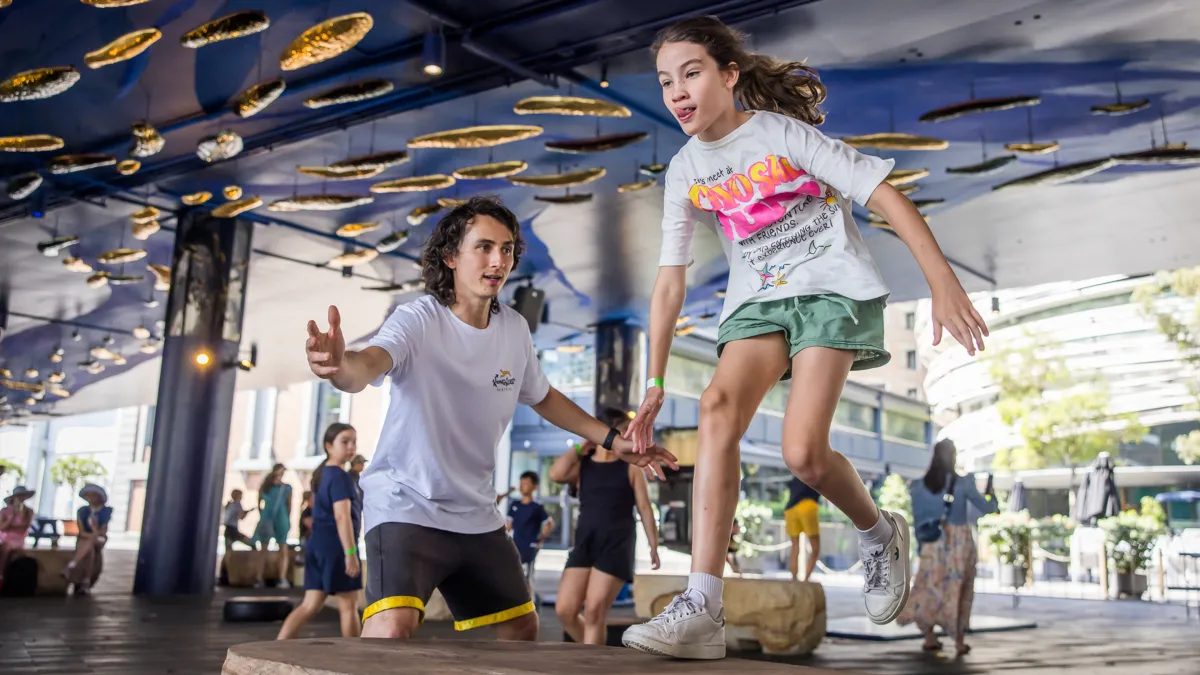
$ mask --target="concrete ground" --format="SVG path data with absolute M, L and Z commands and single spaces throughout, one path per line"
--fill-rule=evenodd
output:
M 921 652 L 919 641 L 881 642 L 827 639 L 812 657 L 773 659 L 785 663 L 883 675 L 982 673 L 1033 674 L 1063 673 L 1153 675 L 1200 673 L 1200 621 L 1194 615 L 1189 623 L 1182 606 L 1135 601 L 1094 601 L 1024 597 L 1016 609 L 1008 595 L 978 594 L 974 613 L 1037 620 L 1036 630 L 976 635 L 969 640 L 974 650 L 964 658 Z M 232 593 L 224 590 L 211 599 L 147 600 L 130 595 L 134 557 L 132 551 L 111 550 L 105 574 L 92 598 L 56 597 L 0 600 L 0 673 L 18 675 L 33 673 L 120 673 L 130 675 L 146 673 L 217 673 L 229 645 L 274 638 L 279 624 L 225 624 L 221 619 L 221 602 Z M 859 591 L 845 584 L 827 584 L 826 588 L 829 619 L 862 615 Z M 554 590 L 563 555 L 548 550 L 540 561 L 537 583 L 540 593 Z M 456 634 L 450 624 L 431 622 L 421 629 L 424 636 L 443 639 L 488 638 L 487 630 Z M 336 611 L 328 610 L 308 625 L 301 637 L 335 636 L 338 632 Z M 561 641 L 562 630 L 551 608 L 542 608 L 542 641 Z M 681 562 L 672 558 L 665 566 L 673 568 Z M 633 610 L 623 609 L 614 613 L 631 615 Z M 738 655 L 743 658 L 764 658 L 760 655 Z M 282 591 L 298 597 L 300 591 Z M 275 595 L 280 591 L 255 591 Z

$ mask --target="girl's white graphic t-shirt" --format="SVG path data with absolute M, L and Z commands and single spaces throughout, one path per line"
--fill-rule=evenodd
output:
M 863 154 L 798 120 L 776 113 L 757 111 L 747 122 L 717 142 L 705 142 L 694 136 L 673 158 L 666 175 L 661 266 L 691 265 L 691 243 L 697 220 L 718 233 L 731 271 L 720 321 L 724 322 L 737 308 L 747 303 L 830 293 L 861 301 L 882 297 L 889 293 L 852 217 L 850 200 L 863 206 L 892 169 L 894 162 Z

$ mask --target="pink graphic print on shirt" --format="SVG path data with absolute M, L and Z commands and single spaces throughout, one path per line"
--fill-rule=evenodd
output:
M 807 172 L 792 167 L 786 158 L 775 155 L 769 155 L 762 160 L 752 164 L 746 172 L 732 174 L 723 182 L 710 185 L 694 184 L 689 191 L 689 199 L 697 209 L 715 213 L 727 237 L 736 241 L 748 237 L 780 220 L 798 198 L 808 196 L 820 198 L 823 191 L 821 185 L 811 178 L 802 182 L 792 190 L 776 192 L 782 185 L 795 183 L 808 176 Z

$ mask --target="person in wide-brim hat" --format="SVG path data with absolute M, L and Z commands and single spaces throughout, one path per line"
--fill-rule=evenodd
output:
M 4 499 L 5 506 L 0 509 L 0 582 L 3 578 L 3 573 L 9 561 L 15 556 L 16 552 L 25 548 L 25 540 L 35 514 L 33 510 L 24 505 L 24 501 L 36 493 L 21 485 L 15 487 L 12 494 Z
M 4 503 L 7 505 L 11 505 L 17 499 L 27 499 L 35 495 L 36 491 L 28 489 L 25 485 L 19 485 L 14 488 L 13 493 L 9 496 L 4 498 Z
M 107 494 L 104 488 L 98 485 L 89 483 L 79 491 L 78 495 L 89 503 L 78 509 L 77 516 L 79 531 L 74 558 L 63 571 L 63 575 L 69 583 L 74 583 L 76 595 L 87 595 L 94 580 L 93 570 L 97 568 L 97 563 L 107 539 L 107 530 L 113 508 L 106 505 Z

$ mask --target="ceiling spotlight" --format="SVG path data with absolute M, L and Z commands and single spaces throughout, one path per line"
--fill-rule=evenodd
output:
M 609 88 L 609 82 L 607 74 L 608 72 L 608 65 L 605 61 L 601 66 L 601 72 L 600 79 L 599 83 L 602 88 Z
M 207 366 L 211 362 L 211 358 L 209 354 L 204 351 L 200 351 L 195 354 L 194 359 L 197 364 L 202 367 Z
M 425 35 L 423 49 L 423 70 L 426 74 L 434 77 L 439 76 L 444 72 L 445 56 L 445 42 L 440 24 L 436 30 L 431 30 Z
M 251 371 L 257 365 L 257 345 L 252 343 L 249 358 L 241 359 L 235 365 L 240 369 L 247 372 Z
M 37 369 L 33 368 L 29 368 L 24 373 L 26 378 L 33 379 L 38 377 L 39 373 Z

